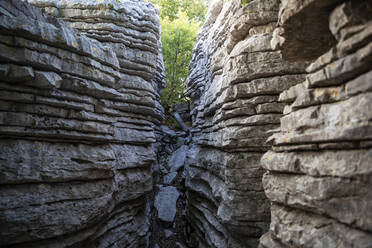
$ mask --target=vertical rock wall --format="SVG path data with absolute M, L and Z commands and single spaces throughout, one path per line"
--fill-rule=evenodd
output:
M 279 132 L 271 138 L 274 145 L 271 151 L 267 152 L 262 159 L 262 165 L 268 171 L 263 178 L 265 193 L 272 203 L 270 231 L 261 238 L 262 247 L 298 247 L 305 248 L 322 247 L 372 247 L 372 131 L 372 5 L 371 1 L 314 1 L 284 1 L 279 15 L 280 21 L 273 44 L 281 48 L 291 60 L 300 60 L 304 57 L 313 57 L 313 63 L 307 67 L 307 76 L 304 82 L 299 81 L 297 85 L 280 94 L 280 101 L 286 105 Z M 314 13 L 322 13 L 323 19 L 318 19 L 320 26 L 334 37 L 315 32 L 319 27 L 315 27 L 309 19 Z M 307 42 L 302 41 L 322 40 L 329 46 L 312 47 L 310 56 Z M 303 39 L 297 39 L 294 23 L 302 24 L 301 30 Z
M 270 204 L 263 191 L 262 182 L 263 169 L 260 164 L 261 157 L 271 146 L 265 142 L 270 135 L 270 130 L 278 129 L 285 103 L 278 103 L 279 93 L 304 80 L 305 62 L 289 62 L 282 59 L 281 51 L 271 48 L 272 35 L 277 21 L 280 1 L 274 0 L 249 0 L 244 7 L 239 0 L 225 1 L 220 0 L 212 5 L 200 33 L 194 50 L 186 92 L 191 99 L 191 112 L 193 119 L 193 145 L 188 153 L 187 180 L 186 184 L 188 191 L 188 214 L 195 231 L 192 235 L 199 247 L 258 247 L 259 237 L 268 230 L 270 219 Z
M 372 59 L 372 3 L 360 0 L 248 0 L 244 7 L 239 0 L 213 2 L 194 49 L 186 93 L 191 98 L 192 143 L 187 153 L 185 172 L 188 204 L 187 215 L 193 229 L 190 236 L 195 247 L 239 248 L 244 247 L 322 247 L 370 247 L 372 243 L 371 147 Z M 160 49 L 158 13 L 149 2 L 129 0 L 114 1 L 76 0 L 28 0 L 54 17 L 44 15 L 38 8 L 17 0 L 0 0 L 0 247 L 148 247 L 150 213 L 147 193 L 152 190 L 151 168 L 156 156 L 159 125 L 164 116 L 159 100 L 159 90 L 163 85 L 164 71 Z
M 152 5 L 143 1 L 77 1 L 29 1 L 47 11 L 66 20 L 68 25 L 63 21 L 43 14 L 39 9 L 21 1 L 7 0 L 0 3 L 0 247 L 145 247 L 149 230 L 148 211 L 146 195 L 152 188 L 151 166 L 156 157 L 153 144 L 156 140 L 155 129 L 164 117 L 159 102 L 159 90 L 163 84 L 163 70 L 159 39 L 160 30 L 157 12 Z M 80 32 L 70 28 L 79 26 Z
M 213 4 L 195 46 L 186 93 L 192 99 L 193 133 L 193 144 L 188 155 L 187 177 L 189 218 L 195 229 L 193 237 L 202 244 L 198 247 L 257 247 L 258 239 L 267 228 L 270 220 L 269 209 L 271 204 L 271 228 L 261 239 L 260 247 L 368 247 L 372 246 L 371 156 L 371 83 L 372 7 L 369 1 L 316 0 L 304 1 L 272 1 L 254 0 L 241 7 L 240 1 L 218 1 Z M 262 165 L 267 171 L 263 177 Z

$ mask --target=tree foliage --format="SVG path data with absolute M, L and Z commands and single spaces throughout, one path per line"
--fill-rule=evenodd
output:
M 197 33 L 204 20 L 207 9 L 207 6 L 204 0 L 147 0 L 154 4 L 160 11 L 160 19 L 162 31 L 161 37 L 163 48 L 163 54 L 166 72 L 166 87 L 163 89 L 161 97 L 162 103 L 165 109 L 167 118 L 166 122 L 169 126 L 175 123 L 171 119 L 172 106 L 175 104 L 186 100 L 183 94 L 185 81 L 188 74 L 188 66 L 191 59 L 193 47 L 196 41 Z
M 179 18 L 179 13 L 183 12 L 187 14 L 188 19 L 199 22 L 203 22 L 204 20 L 207 9 L 207 3 L 203 0 L 148 0 L 156 5 L 159 9 L 161 13 L 160 17 L 163 19 L 167 18 L 172 21 Z
M 161 22 L 162 26 L 162 34 L 163 54 L 166 71 L 166 86 L 162 93 L 162 102 L 166 109 L 169 110 L 173 104 L 184 101 L 183 93 L 184 89 L 184 84 L 188 74 L 188 65 L 191 59 L 192 54 L 192 50 L 196 40 L 197 33 L 200 27 L 199 23 L 189 20 L 185 13 L 181 12 L 178 18 L 173 21 L 164 18 Z

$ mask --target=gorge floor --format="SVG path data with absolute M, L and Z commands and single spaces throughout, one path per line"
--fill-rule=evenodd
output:
M 191 230 L 186 217 L 186 199 L 185 174 L 184 167 L 186 160 L 186 154 L 188 148 L 186 144 L 188 140 L 186 132 L 180 131 L 174 131 L 165 126 L 162 126 L 163 134 L 160 145 L 158 148 L 157 159 L 158 163 L 155 163 L 153 169 L 153 179 L 154 189 L 149 195 L 151 206 L 150 220 L 151 222 L 151 248 L 193 248 L 188 239 L 188 235 Z

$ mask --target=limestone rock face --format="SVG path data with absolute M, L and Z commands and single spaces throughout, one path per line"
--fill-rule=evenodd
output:
M 280 12 L 278 29 L 281 29 L 282 47 L 291 58 L 301 60 L 302 54 L 296 55 L 298 49 L 305 51 L 308 45 L 302 40 L 323 39 L 320 34 L 312 32 L 310 27 L 304 25 L 302 30 L 309 30 L 300 41 L 291 31 L 286 20 L 301 19 L 304 24 L 314 21 L 309 19 L 314 9 L 308 6 L 329 7 L 323 9 L 327 22 L 322 24 L 333 37 L 329 39 L 331 46 L 314 49 L 312 54 L 318 57 L 307 68 L 307 79 L 280 94 L 280 101 L 286 104 L 283 116 L 280 121 L 280 130 L 270 138 L 273 148 L 262 157 L 262 165 L 267 171 L 263 178 L 264 191 L 272 203 L 270 231 L 261 238 L 261 247 L 296 247 L 300 248 L 315 247 L 321 248 L 332 247 L 370 247 L 372 243 L 372 197 L 371 192 L 372 176 L 372 125 L 371 121 L 372 105 L 372 3 L 368 1 L 313 1 L 308 5 L 301 1 L 287 1 L 283 6 L 284 10 Z
M 38 8 L 17 0 L 0 1 L 0 203 L 0 247 L 145 247 L 149 230 L 147 193 L 152 189 L 151 166 L 156 157 L 153 144 L 156 140 L 155 130 L 164 117 L 159 101 L 159 90 L 163 85 L 164 73 L 159 37 L 160 29 L 157 12 L 152 5 L 144 1 L 123 0 L 119 1 L 68 1 L 36 0 L 28 1 L 56 17 L 46 15 Z
M 193 122 L 193 145 L 188 153 L 186 186 L 189 194 L 188 214 L 195 229 L 194 238 L 201 247 L 217 247 L 221 248 L 234 247 L 257 247 L 261 236 L 269 228 L 270 214 L 270 204 L 264 193 L 261 180 L 264 171 L 260 165 L 261 156 L 270 148 L 270 144 L 265 143 L 272 130 L 279 128 L 283 110 L 285 104 L 279 102 L 279 94 L 305 79 L 306 62 L 289 62 L 283 59 L 281 51 L 272 48 L 271 42 L 278 15 L 280 0 L 253 0 L 242 6 L 240 1 L 215 1 L 207 15 L 206 22 L 200 31 L 191 62 L 186 93 L 192 100 L 191 111 Z
M 159 186 L 159 190 L 157 194 L 156 193 L 155 201 L 154 205 L 157 211 L 158 217 L 161 220 L 165 222 L 173 222 L 176 215 L 177 209 L 177 201 L 179 197 L 179 193 L 176 187 L 170 186 Z

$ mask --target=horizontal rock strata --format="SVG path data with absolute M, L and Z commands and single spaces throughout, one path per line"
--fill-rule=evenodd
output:
M 151 166 L 156 157 L 153 144 L 156 140 L 155 130 L 164 117 L 159 101 L 159 89 L 163 86 L 164 72 L 160 50 L 159 36 L 160 28 L 157 11 L 148 2 L 125 0 L 120 2 L 112 1 L 58 1 L 33 0 L 28 1 L 56 17 L 43 14 L 41 10 L 22 1 L 9 0 L 0 2 L 0 199 L 0 247 L 145 247 L 149 229 L 146 193 L 152 189 Z
M 262 165 L 267 171 L 263 179 L 265 193 L 272 203 L 270 231 L 261 238 L 261 247 L 320 247 L 370 247 L 372 243 L 372 196 L 370 191 L 372 184 L 371 116 L 372 96 L 372 5 L 370 1 L 310 1 L 308 6 L 302 1 L 285 1 L 279 16 L 279 31 L 275 43 L 283 48 L 292 59 L 302 60 L 302 53 L 295 57 L 298 49 L 306 50 L 308 44 L 302 40 L 311 40 L 315 36 L 317 40 L 326 39 L 313 30 L 314 25 L 303 25 L 304 39 L 297 40 L 290 20 L 301 19 L 306 24 L 314 21 L 309 19 L 315 7 L 322 8 L 327 21 L 322 24 L 334 36 L 328 39 L 332 45 L 327 47 L 313 47 L 313 55 L 319 57 L 308 66 L 306 79 L 280 94 L 279 101 L 286 104 L 279 131 L 270 138 L 274 148 L 263 156 Z
M 293 86 L 304 79 L 306 61 L 290 62 L 283 60 L 281 50 L 271 48 L 271 42 L 275 25 L 278 19 L 279 1 L 252 0 L 242 7 L 241 1 L 216 1 L 211 7 L 194 49 L 186 93 L 192 100 L 191 112 L 193 119 L 193 145 L 188 154 L 187 179 L 186 183 L 189 196 L 188 214 L 195 229 L 194 238 L 201 247 L 257 247 L 259 239 L 269 226 L 270 216 L 270 203 L 265 197 L 261 181 L 263 173 L 260 162 L 262 156 L 271 146 L 265 143 L 271 132 L 279 127 L 285 103 L 279 103 L 279 94 Z

